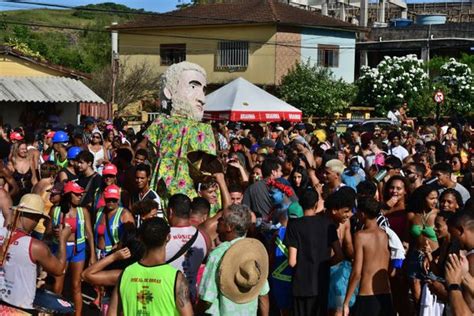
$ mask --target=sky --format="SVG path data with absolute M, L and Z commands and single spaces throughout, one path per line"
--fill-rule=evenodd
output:
M 29 2 L 39 2 L 51 4 L 57 4 L 71 6 L 78 6 L 82 5 L 102 3 L 107 2 L 112 2 L 125 5 L 131 8 L 139 9 L 143 8 L 147 11 L 160 12 L 165 12 L 170 11 L 176 9 L 176 5 L 182 3 L 189 3 L 190 0 L 124 0 L 43 0 L 37 1 L 33 0 L 29 0 Z M 0 0 L 0 11 L 5 10 L 14 10 L 23 9 L 40 8 L 41 6 L 34 5 L 28 4 L 20 4 L 18 0 L 16 3 L 8 2 Z

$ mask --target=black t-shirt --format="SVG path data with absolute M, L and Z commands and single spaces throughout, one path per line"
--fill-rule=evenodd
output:
M 80 176 L 77 182 L 80 186 L 86 190 L 86 192 L 85 192 L 82 200 L 81 205 L 85 207 L 93 204 L 94 195 L 98 188 L 101 186 L 102 182 L 102 178 L 99 174 L 95 173 L 94 174 L 88 177 Z M 89 187 L 88 188 L 89 181 L 90 183 Z M 91 212 L 93 211 L 95 210 L 91 210 Z
M 329 278 L 330 268 L 329 261 L 331 257 L 331 244 L 338 240 L 336 226 L 333 221 L 323 214 L 313 216 L 307 216 L 289 221 L 285 237 L 285 243 L 287 247 L 293 247 L 297 249 L 297 261 L 292 280 L 293 296 L 307 296 L 327 295 L 329 286 Z
M 64 172 L 66 174 L 67 178 L 67 182 L 72 181 L 76 181 L 78 180 L 78 176 L 77 175 L 72 173 L 66 168 L 62 168 L 60 171 L 60 172 Z

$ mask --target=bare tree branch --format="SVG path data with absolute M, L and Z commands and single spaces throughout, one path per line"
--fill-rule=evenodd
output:
M 159 94 L 159 82 L 160 74 L 155 71 L 156 67 L 145 60 L 135 64 L 131 64 L 128 60 L 123 60 L 121 64 L 116 84 L 116 88 L 115 101 L 118 105 L 118 109 L 121 110 L 128 104 L 147 98 L 157 98 Z M 111 66 L 107 66 L 93 76 L 92 80 L 85 83 L 95 92 L 105 100 L 111 100 L 112 72 Z

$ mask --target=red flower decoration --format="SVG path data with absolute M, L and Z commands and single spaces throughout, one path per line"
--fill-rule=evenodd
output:
M 283 192 L 283 193 L 289 197 L 293 196 L 294 194 L 294 192 L 292 188 L 278 181 L 272 179 L 268 179 L 266 184 L 270 187 L 276 188 L 277 189 Z

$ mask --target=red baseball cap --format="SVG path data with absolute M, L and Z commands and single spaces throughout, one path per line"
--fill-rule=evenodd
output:
M 75 182 L 71 181 L 70 181 L 66 183 L 64 187 L 64 194 L 71 193 L 71 192 L 74 193 L 78 194 L 86 192 L 85 191 L 80 185 Z
M 120 188 L 116 185 L 110 185 L 106 187 L 104 191 L 104 198 L 107 199 L 120 199 Z
M 16 132 L 12 132 L 10 135 L 10 140 L 15 140 L 19 141 L 23 140 L 23 136 L 20 133 Z
M 53 138 L 55 134 L 55 131 L 51 131 L 46 134 L 46 138 Z
M 117 169 L 117 167 L 113 164 L 110 163 L 105 165 L 102 171 L 102 175 L 112 175 L 116 176 L 118 172 Z

